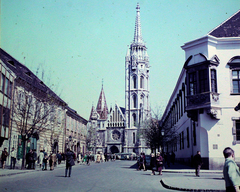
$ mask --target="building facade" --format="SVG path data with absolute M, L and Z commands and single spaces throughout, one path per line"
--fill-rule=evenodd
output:
M 204 163 L 202 168 L 211 169 L 221 169 L 224 163 L 223 150 L 226 147 L 231 147 L 235 151 L 236 161 L 240 164 L 240 116 L 239 111 L 233 110 L 238 104 L 240 100 L 240 82 L 239 78 L 240 62 L 240 22 L 240 11 L 239 11 L 210 32 L 205 36 L 195 40 L 186 43 L 181 47 L 185 52 L 186 60 L 183 67 L 174 90 L 170 98 L 162 119 L 163 124 L 168 125 L 178 133 L 178 140 L 165 142 L 165 149 L 170 152 L 174 151 L 178 160 L 189 164 L 192 163 L 192 158 L 197 151 L 201 151 L 201 155 Z
M 96 134 L 97 139 L 96 146 L 98 150 L 109 153 L 124 152 L 130 153 L 133 152 L 138 153 L 142 152 L 147 152 L 148 148 L 145 144 L 144 140 L 139 136 L 140 129 L 142 129 L 144 120 L 150 116 L 149 97 L 149 58 L 147 54 L 147 50 L 146 45 L 142 38 L 140 16 L 140 8 L 137 4 L 136 11 L 136 16 L 134 37 L 133 41 L 128 49 L 125 59 L 125 108 L 121 107 L 117 104 L 108 111 L 107 104 L 103 89 L 101 91 L 96 110 L 92 107 L 89 123 L 89 127 L 96 129 L 97 135 Z
M 1 88 L 0 93 L 0 107 L 1 127 L 0 150 L 2 150 L 6 147 L 9 153 L 13 146 L 17 152 L 17 166 L 21 165 L 21 162 L 24 154 L 23 149 L 27 152 L 31 149 L 36 150 L 37 154 L 39 154 L 40 150 L 45 150 L 49 155 L 51 151 L 55 152 L 59 151 L 64 153 L 67 146 L 66 141 L 69 145 L 69 136 L 71 135 L 75 143 L 70 147 L 76 152 L 79 150 L 85 150 L 86 146 L 86 127 L 87 121 L 79 115 L 74 110 L 69 108 L 66 103 L 58 96 L 42 81 L 29 69 L 24 65 L 19 62 L 5 51 L 0 49 L 1 76 L 0 81 Z M 8 166 L 10 163 L 10 157 L 8 157 L 7 164 Z M 28 122 L 23 124 L 22 122 Z

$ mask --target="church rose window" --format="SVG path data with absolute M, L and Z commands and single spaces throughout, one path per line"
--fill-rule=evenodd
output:
M 113 140 L 118 140 L 119 139 L 121 134 L 120 133 L 118 130 L 114 130 L 112 133 L 112 136 Z

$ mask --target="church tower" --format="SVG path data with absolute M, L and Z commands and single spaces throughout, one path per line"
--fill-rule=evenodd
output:
M 136 17 L 135 26 L 134 37 L 133 41 L 128 49 L 127 54 L 125 58 L 125 98 L 126 120 L 125 127 L 126 125 L 125 134 L 125 152 L 134 152 L 139 153 L 146 150 L 145 142 L 139 137 L 139 131 L 143 125 L 143 121 L 150 116 L 149 97 L 149 58 L 147 53 L 147 49 L 142 37 L 141 29 L 140 14 L 140 7 L 137 3 L 136 12 Z

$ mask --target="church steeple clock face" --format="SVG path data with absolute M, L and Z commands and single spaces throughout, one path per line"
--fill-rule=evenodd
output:
M 114 130 L 112 133 L 112 136 L 113 140 L 118 140 L 120 138 L 121 134 L 118 130 Z

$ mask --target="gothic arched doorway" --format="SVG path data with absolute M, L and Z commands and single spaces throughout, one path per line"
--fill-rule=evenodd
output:
M 115 146 L 111 146 L 110 150 L 112 154 L 117 153 L 119 153 L 119 149 Z

